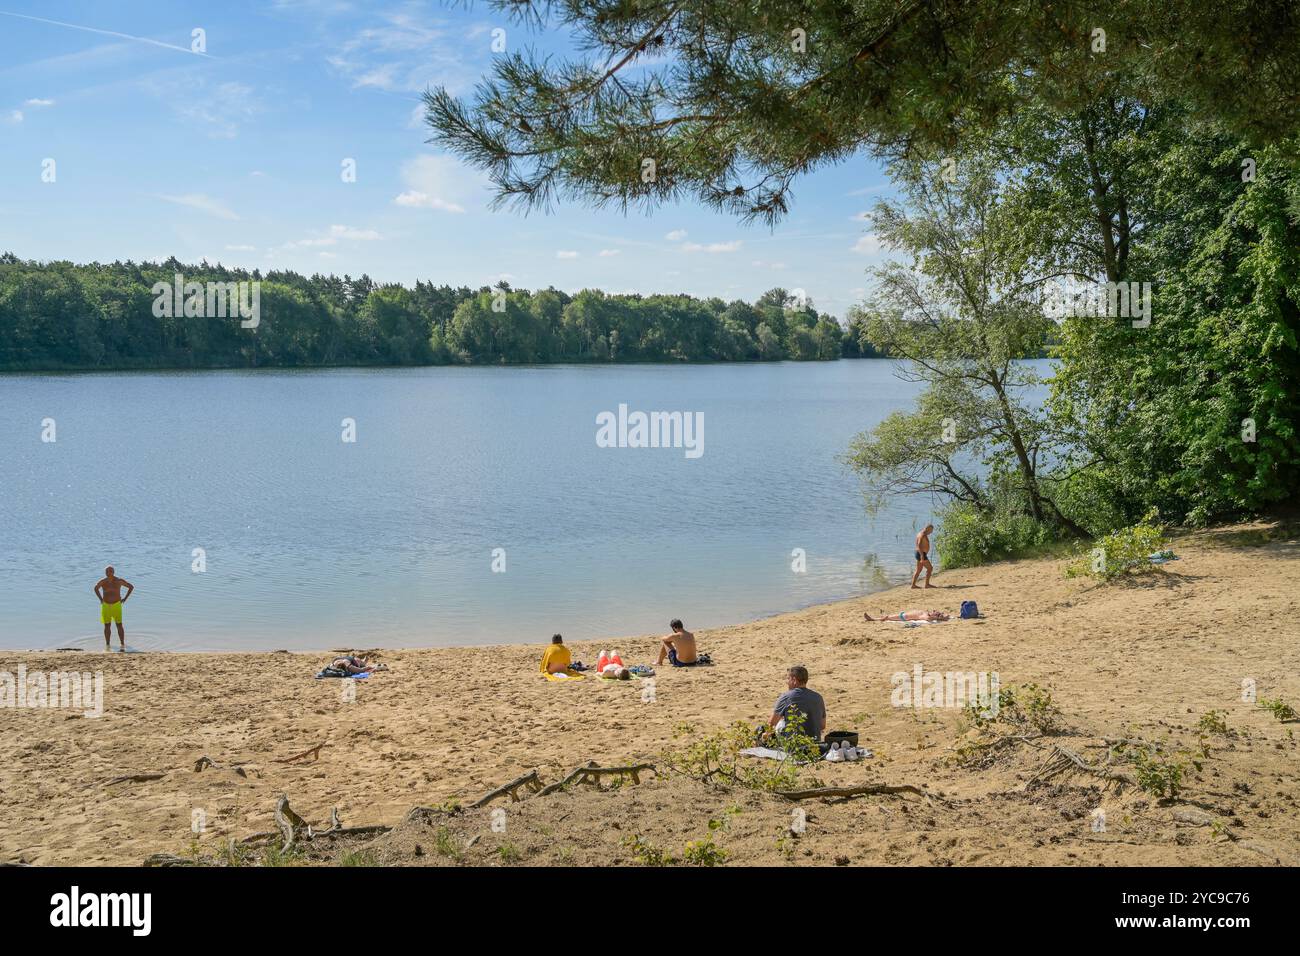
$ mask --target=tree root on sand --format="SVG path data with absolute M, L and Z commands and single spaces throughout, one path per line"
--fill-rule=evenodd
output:
M 488 792 L 468 806 L 469 809 L 477 809 L 504 795 L 508 795 L 514 803 L 521 799 L 517 791 L 525 787 L 535 796 L 546 796 L 577 783 L 586 783 L 602 790 L 601 779 L 605 777 L 630 778 L 633 784 L 640 784 L 640 774 L 645 771 L 658 772 L 653 764 L 639 764 L 615 767 L 599 767 L 592 761 L 585 766 L 577 768 L 558 782 L 543 786 L 536 769 L 502 786 Z
M 912 785 L 867 784 L 853 787 L 826 787 L 794 791 L 774 791 L 774 795 L 793 801 L 823 798 L 846 798 L 875 794 L 887 794 L 910 793 L 924 797 L 929 803 L 937 799 L 942 802 L 942 798 Z

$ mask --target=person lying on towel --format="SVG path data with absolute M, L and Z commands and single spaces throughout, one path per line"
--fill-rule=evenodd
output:
M 384 665 L 371 663 L 364 656 L 346 655 L 334 659 L 328 668 L 344 671 L 349 675 L 368 674 L 378 670 L 385 669 Z
M 619 680 L 630 680 L 632 676 L 631 672 L 624 664 L 617 652 L 603 651 L 599 658 L 597 665 L 597 672 L 602 679 Z
M 869 622 L 883 622 L 930 621 L 941 622 L 950 620 L 950 614 L 937 610 L 907 610 L 887 615 L 882 610 L 880 618 L 872 618 L 868 613 L 864 612 L 864 619 Z

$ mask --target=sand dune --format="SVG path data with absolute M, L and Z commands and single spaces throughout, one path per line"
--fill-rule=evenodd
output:
M 1025 561 L 940 573 L 931 592 L 903 588 L 699 634 L 717 667 L 659 671 L 654 702 L 643 702 L 640 685 L 585 680 L 565 685 L 546 683 L 535 671 L 545 640 L 565 622 L 543 622 L 525 645 L 384 652 L 391 671 L 357 684 L 355 701 L 344 700 L 339 681 L 313 681 L 324 654 L 2 654 L 0 671 L 103 670 L 105 713 L 96 720 L 62 709 L 0 709 L 0 863 L 138 864 L 152 852 L 186 853 L 195 809 L 206 819 L 202 848 L 271 828 L 276 797 L 285 792 L 305 819 L 324 824 L 334 806 L 348 825 L 399 823 L 410 807 L 468 800 L 535 767 L 548 782 L 581 764 L 655 760 L 683 721 L 702 729 L 766 718 L 790 663 L 804 663 L 827 700 L 831 727 L 857 729 L 876 757 L 863 763 L 820 766 L 817 776 L 834 785 L 874 781 L 922 783 L 945 800 L 933 806 L 913 797 L 874 798 L 814 806 L 796 853 L 778 841 L 791 809 L 772 796 L 721 793 L 687 780 L 654 780 L 607 795 L 582 791 L 514 805 L 511 837 L 523 863 L 630 863 L 617 835 L 635 833 L 674 848 L 701 835 L 710 816 L 737 807 L 719 840 L 735 862 L 1006 864 L 1300 864 L 1300 753 L 1290 725 L 1242 698 L 1242 680 L 1254 679 L 1258 694 L 1300 704 L 1300 558 L 1295 538 L 1262 524 L 1188 535 L 1172 544 L 1182 558 L 1163 572 L 1107 586 L 1064 578 L 1059 560 Z M 998 672 L 1003 687 L 1032 681 L 1051 689 L 1075 738 L 1129 736 L 1195 746 L 1200 715 L 1220 709 L 1236 736 L 1210 739 L 1211 756 L 1189 783 L 1182 814 L 1131 788 L 1120 794 L 1090 778 L 1025 789 L 1044 756 L 1023 747 L 981 770 L 962 769 L 949 759 L 965 727 L 957 710 L 892 707 L 891 675 L 919 664 L 929 671 Z M 954 611 L 962 599 L 977 599 L 986 619 L 912 628 L 862 622 L 863 609 L 933 606 Z M 481 833 L 469 862 L 500 862 L 501 835 L 490 832 L 486 810 L 456 815 L 449 832 L 466 842 Z M 383 862 L 449 862 L 424 852 L 394 835 L 383 850 Z M 650 659 L 652 636 L 603 640 L 631 662 Z M 319 761 L 276 762 L 322 742 Z M 1088 819 L 1097 806 L 1107 809 L 1108 828 L 1094 833 Z M 592 662 L 600 648 L 592 641 L 574 646 L 575 656 Z M 116 777 L 160 773 L 161 778 L 105 785 Z M 192 769 L 205 754 L 217 767 Z

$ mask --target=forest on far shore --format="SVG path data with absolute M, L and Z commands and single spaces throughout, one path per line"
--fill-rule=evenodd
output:
M 589 289 L 573 295 L 551 288 L 531 292 L 503 286 L 473 289 L 418 281 L 413 288 L 376 282 L 367 276 L 303 275 L 290 271 L 249 271 L 208 264 L 114 262 L 110 264 L 25 261 L 7 252 L 0 256 L 0 370 L 107 370 L 118 369 L 643 362 L 809 361 L 882 356 L 866 338 L 865 319 L 854 314 L 845 325 L 785 289 L 771 289 L 752 303 L 678 295 L 613 295 Z M 239 319 L 156 315 L 154 284 L 172 284 L 179 273 L 186 283 L 259 281 L 259 320 L 255 328 L 243 328 Z

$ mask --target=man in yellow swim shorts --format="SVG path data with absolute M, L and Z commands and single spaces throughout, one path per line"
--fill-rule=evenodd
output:
M 116 577 L 113 566 L 105 568 L 105 577 L 94 586 L 93 591 L 101 602 L 101 621 L 104 627 L 104 636 L 107 650 L 111 650 L 111 624 L 116 623 L 121 651 L 125 652 L 125 640 L 122 619 L 122 605 L 134 590 L 134 586 L 124 579 Z M 126 588 L 126 594 L 122 594 L 122 588 Z

